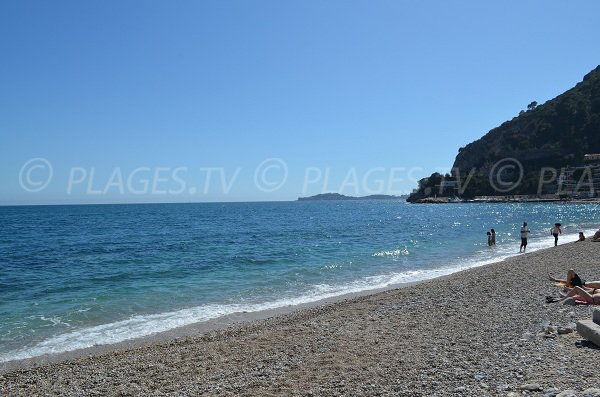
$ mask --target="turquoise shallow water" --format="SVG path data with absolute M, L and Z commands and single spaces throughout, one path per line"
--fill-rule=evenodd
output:
M 477 204 L 411 205 L 398 201 L 309 202 L 55 206 L 0 207 L 0 362 L 126 340 L 241 311 L 255 311 L 314 301 L 328 297 L 425 279 L 496 261 L 518 253 L 520 224 L 526 219 L 532 229 L 529 251 L 554 245 L 549 230 L 553 222 L 562 222 L 565 232 L 559 243 L 574 241 L 578 231 L 593 232 L 598 226 L 599 207 L 593 204 Z M 487 247 L 486 231 L 494 227 L 498 234 L 496 248 Z

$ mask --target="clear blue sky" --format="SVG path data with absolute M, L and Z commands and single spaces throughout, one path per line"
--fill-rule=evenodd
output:
M 239 1 L 8 1 L 0 3 L 0 204 L 218 201 L 292 200 L 299 196 L 332 191 L 353 195 L 408 192 L 416 186 L 415 180 L 450 168 L 458 149 L 515 115 L 533 100 L 543 103 L 576 84 L 599 63 L 600 1 Z

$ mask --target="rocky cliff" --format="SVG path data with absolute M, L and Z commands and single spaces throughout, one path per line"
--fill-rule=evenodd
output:
M 491 130 L 481 138 L 460 149 L 452 168 L 451 174 L 458 177 L 458 182 L 465 182 L 470 172 L 470 181 L 461 193 L 466 196 L 499 194 L 498 190 L 490 185 L 490 172 L 494 172 L 494 165 L 503 159 L 510 158 L 516 159 L 523 168 L 519 175 L 522 179 L 511 191 L 500 194 L 534 194 L 538 192 L 540 172 L 543 167 L 551 167 L 557 169 L 569 165 L 581 164 L 585 153 L 600 153 L 600 65 L 584 77 L 575 87 L 539 106 L 534 102 L 516 117 Z M 456 191 L 436 189 L 431 180 L 439 180 L 439 174 L 420 180 L 418 190 L 409 197 L 409 201 L 433 195 L 453 195 Z M 518 175 L 507 175 L 503 179 L 514 177 Z

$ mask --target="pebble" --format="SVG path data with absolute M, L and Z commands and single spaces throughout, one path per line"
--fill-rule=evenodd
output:
M 532 384 L 525 384 L 520 387 L 521 390 L 528 391 L 541 391 L 542 389 L 542 388 L 539 384 L 535 383 L 530 383 Z
M 529 332 L 525 332 L 522 336 L 521 339 L 525 341 L 530 341 L 535 339 L 535 335 L 533 333 Z
M 555 388 L 551 388 L 547 390 L 546 390 L 544 395 L 541 397 L 555 397 L 559 392 L 559 390 Z
M 582 397 L 600 397 L 600 388 L 591 388 L 584 390 L 582 393 Z
M 555 396 L 557 397 L 577 397 L 577 395 L 575 391 L 573 390 L 565 390 Z
M 560 335 L 568 334 L 573 332 L 574 330 L 572 328 L 566 327 L 558 327 L 557 332 Z

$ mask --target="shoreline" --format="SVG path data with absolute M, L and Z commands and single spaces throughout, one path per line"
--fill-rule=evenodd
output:
M 92 346 L 57 352 L 47 353 L 0 363 L 0 373 L 26 367 L 53 363 L 87 356 L 93 354 L 133 348 L 152 343 L 162 342 L 177 338 L 184 337 L 221 329 L 245 323 L 291 313 L 321 305 L 329 304 L 358 297 L 396 289 L 420 283 L 438 279 L 466 270 L 483 266 L 488 266 L 521 255 L 521 252 L 495 251 L 496 258 L 476 259 L 472 257 L 455 262 L 449 267 L 438 267 L 428 270 L 429 274 L 427 278 L 402 282 L 395 282 L 386 286 L 373 286 L 363 290 L 347 292 L 336 295 L 318 298 L 317 300 L 300 303 L 291 303 L 283 306 L 253 311 L 234 312 L 207 320 L 195 322 L 158 332 L 110 343 L 102 343 Z M 528 254 L 547 249 L 538 247 L 530 247 Z M 564 241 L 564 237 L 571 237 L 567 232 L 559 245 L 570 244 Z M 572 237 L 576 237 L 573 232 Z M 537 243 L 543 240 L 539 239 Z
M 406 287 L 431 280 L 425 280 L 396 284 L 386 287 L 346 293 L 305 303 L 249 312 L 236 312 L 205 321 L 197 322 L 148 335 L 109 344 L 103 344 L 90 347 L 42 355 L 0 363 L 0 375 L 16 370 L 20 370 L 55 364 L 70 360 L 74 360 L 91 356 L 145 347 L 182 338 L 198 336 L 214 331 L 221 331 L 229 328 L 242 326 L 277 317 L 289 315 L 301 311 L 346 301 L 365 296 L 373 295 L 388 291 Z M 449 275 L 442 275 L 435 278 L 443 278 Z
M 0 362 L 0 374 L 14 370 L 43 365 L 58 363 L 66 360 L 75 359 L 92 355 L 135 348 L 168 341 L 179 338 L 198 335 L 212 331 L 217 331 L 251 322 L 288 314 L 298 311 L 348 300 L 357 297 L 366 296 L 410 286 L 416 284 L 444 278 L 460 272 L 484 266 L 489 266 L 522 255 L 519 253 L 496 252 L 497 258 L 484 260 L 483 262 L 466 260 L 467 266 L 458 266 L 459 263 L 464 264 L 464 259 L 448 268 L 442 267 L 433 269 L 432 274 L 440 273 L 429 278 L 405 282 L 398 282 L 382 287 L 374 287 L 363 290 L 344 293 L 307 302 L 254 311 L 234 312 L 204 321 L 200 321 L 146 335 L 111 343 L 104 343 L 92 346 L 53 353 L 47 353 L 31 357 L 4 362 Z M 537 252 L 550 248 L 534 248 L 528 254 Z M 571 244 L 568 242 L 564 242 L 559 245 Z M 570 235 L 566 234 L 563 238 Z
M 540 336 L 541 323 L 567 327 L 575 321 L 591 316 L 591 307 L 545 304 L 544 297 L 559 292 L 547 279 L 548 271 L 561 278 L 571 266 L 586 279 L 600 279 L 596 259 L 600 253 L 600 245 L 589 242 L 571 243 L 512 257 L 500 262 L 472 268 L 399 288 L 312 304 L 305 308 L 294 307 L 288 314 L 279 313 L 238 323 L 233 319 L 221 329 L 187 329 L 193 333 L 126 346 L 104 348 L 44 364 L 37 359 L 18 368 L 7 368 L 0 373 L 0 393 L 35 394 L 40 391 L 51 394 L 74 390 L 83 394 L 98 393 L 113 395 L 127 391 L 134 394 L 189 392 L 193 394 L 213 394 L 218 390 L 229 393 L 305 395 L 307 390 L 320 394 L 333 394 L 332 390 L 392 393 L 427 391 L 426 395 L 505 395 L 510 391 L 518 392 L 523 384 L 533 382 L 545 389 L 560 388 L 600 387 L 600 379 L 592 367 L 578 366 L 566 358 L 577 355 L 586 360 L 597 360 L 598 351 L 591 347 L 578 348 L 576 342 L 580 339 L 576 333 L 550 337 Z M 117 377 L 121 390 L 109 386 Z M 259 373 L 269 373 L 267 379 Z
M 143 336 L 139 336 L 113 343 L 107 343 L 54 353 L 47 353 L 31 357 L 4 362 L 0 362 L 0 374 L 18 369 L 58 363 L 68 360 L 76 359 L 93 355 L 131 349 L 141 347 L 185 337 L 200 335 L 212 331 L 217 331 L 274 317 L 287 315 L 295 312 L 325 305 L 333 304 L 359 297 L 374 295 L 379 293 L 407 287 L 412 285 L 444 278 L 460 272 L 484 266 L 489 266 L 520 255 L 516 252 L 507 256 L 506 253 L 500 254 L 500 258 L 491 262 L 479 263 L 463 268 L 450 267 L 450 273 L 445 273 L 448 269 L 441 268 L 437 269 L 442 274 L 420 280 L 391 284 L 384 287 L 376 287 L 358 291 L 344 293 L 307 302 L 254 311 L 234 312 L 204 321 L 200 321 Z M 527 253 L 533 253 L 544 249 L 539 248 Z
M 0 374 L 15 370 L 57 363 L 94 355 L 138 348 L 158 343 L 168 342 L 175 339 L 201 335 L 208 332 L 221 330 L 275 317 L 288 315 L 300 311 L 349 300 L 360 297 L 374 295 L 385 292 L 408 287 L 417 284 L 440 280 L 455 274 L 481 267 L 494 265 L 522 255 L 516 252 L 507 256 L 506 253 L 500 254 L 498 260 L 471 265 L 465 268 L 451 268 L 451 273 L 444 273 L 447 269 L 442 268 L 436 269 L 443 274 L 420 280 L 391 284 L 384 287 L 378 287 L 357 291 L 344 293 L 307 302 L 254 311 L 234 312 L 204 321 L 200 321 L 143 336 L 139 336 L 113 343 L 107 343 L 54 353 L 47 353 L 27 358 L 14 360 L 0 363 Z M 549 249 L 550 248 L 538 248 L 526 253 L 530 254 Z M 572 244 L 568 242 L 559 245 Z

